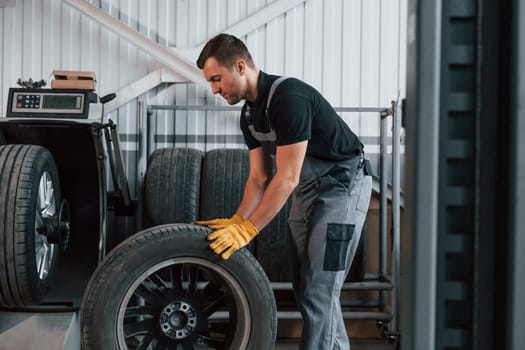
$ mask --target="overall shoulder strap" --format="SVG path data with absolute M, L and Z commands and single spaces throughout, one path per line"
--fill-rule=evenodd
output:
M 285 80 L 289 78 L 290 77 L 281 76 L 273 82 L 270 88 L 267 100 L 266 108 L 265 112 L 267 117 L 268 117 L 268 112 L 271 100 L 275 91 L 280 84 Z

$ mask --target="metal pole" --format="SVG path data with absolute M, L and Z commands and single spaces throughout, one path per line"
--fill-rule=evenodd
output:
M 525 140 L 522 135 L 525 130 L 525 107 L 523 103 L 525 95 L 525 46 L 525 4 L 520 0 L 514 0 L 511 5 L 514 12 L 512 34 L 513 35 L 510 71 L 512 75 L 511 86 L 511 104 L 509 152 L 510 152 L 508 168 L 510 182 L 509 186 L 508 203 L 509 212 L 507 217 L 509 222 L 509 227 L 506 257 L 507 263 L 506 276 L 507 299 L 501 306 L 507 309 L 505 323 L 507 331 L 506 335 L 508 348 L 514 350 L 525 348 L 525 334 L 521 317 L 525 308 L 525 282 L 523 278 L 525 274 L 525 257 L 523 253 L 525 246 L 525 237 L 522 232 L 525 224 L 525 180 Z
M 136 187 L 137 199 L 136 228 L 138 232 L 143 228 L 143 192 L 144 178 L 147 165 L 147 132 L 148 134 L 147 123 L 144 123 L 145 109 L 145 105 L 143 101 L 138 101 L 138 112 L 137 129 L 138 135 L 137 180 L 137 189 Z
M 155 141 L 156 124 L 157 123 L 153 124 L 153 119 L 155 118 L 151 118 L 153 115 L 153 110 L 151 106 L 147 106 L 146 111 L 146 125 L 147 123 L 146 130 L 146 150 L 147 158 L 154 151 L 156 147 L 155 148 L 156 139 Z
M 380 275 L 387 276 L 387 215 L 388 211 L 387 194 L 386 158 L 388 145 L 387 140 L 388 111 L 382 111 L 380 117 L 381 117 L 380 126 L 380 163 L 379 161 L 380 169 L 380 201 L 379 205 L 380 207 L 379 212 L 380 216 L 379 229 L 379 247 L 380 253 L 379 257 L 380 271 Z M 386 295 L 382 290 L 380 293 L 381 308 L 386 304 Z
M 241 111 L 242 107 L 240 106 L 225 106 L 203 105 L 149 105 L 149 110 L 172 110 L 195 111 L 202 111 L 206 110 L 219 111 Z M 334 110 L 338 112 L 376 112 L 381 113 L 385 112 L 386 108 L 380 107 L 334 107 Z
M 400 269 L 400 196 L 400 135 L 401 121 L 398 104 L 395 100 L 393 103 L 392 101 L 393 121 L 392 156 L 392 246 L 392 279 L 393 289 L 391 294 L 392 302 L 392 311 L 393 317 L 391 325 L 391 331 L 395 333 L 399 332 L 399 291 Z

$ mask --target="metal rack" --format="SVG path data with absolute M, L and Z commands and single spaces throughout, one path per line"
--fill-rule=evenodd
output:
M 343 311 L 344 319 L 365 320 L 376 320 L 382 326 L 384 335 L 392 339 L 397 339 L 399 332 L 399 291 L 400 269 L 399 261 L 400 257 L 400 210 L 401 206 L 400 171 L 400 146 L 401 114 L 397 101 L 393 101 L 390 107 L 339 107 L 334 109 L 338 112 L 367 112 L 378 113 L 380 120 L 380 136 L 379 177 L 374 179 L 374 188 L 380 194 L 379 211 L 380 218 L 379 227 L 379 272 L 365 275 L 364 281 L 344 283 L 342 291 L 378 291 L 378 298 L 373 300 L 353 300 L 341 299 L 343 308 L 353 307 L 378 310 L 376 311 Z M 151 117 L 155 116 L 154 111 L 161 110 L 184 111 L 240 111 L 241 107 L 233 106 L 212 106 L 146 105 L 139 101 L 139 157 L 137 169 L 137 178 L 140 186 L 146 169 L 148 156 L 151 152 L 149 148 Z M 392 228 L 391 275 L 388 274 L 388 192 L 391 192 L 392 222 Z M 392 117 L 392 158 L 391 165 L 392 183 L 390 189 L 387 182 L 388 135 L 388 117 Z M 295 310 L 278 310 L 278 319 L 301 319 L 300 313 Z M 275 292 L 293 290 L 290 282 L 271 282 L 272 288 Z

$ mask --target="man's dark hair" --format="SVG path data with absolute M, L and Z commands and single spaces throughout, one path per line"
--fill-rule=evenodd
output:
M 205 62 L 209 58 L 214 56 L 218 63 L 226 67 L 231 67 L 237 59 L 241 58 L 245 60 L 250 67 L 254 66 L 253 60 L 245 44 L 239 39 L 231 35 L 222 33 L 209 40 L 201 52 L 196 62 L 198 67 L 202 70 Z

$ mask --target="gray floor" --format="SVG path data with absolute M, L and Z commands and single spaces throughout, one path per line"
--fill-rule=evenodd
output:
M 386 340 L 376 339 L 351 339 L 351 350 L 394 350 L 396 349 L 394 344 L 390 343 Z M 277 350 L 297 350 L 299 345 L 299 341 L 294 339 L 292 340 L 278 340 L 274 349 Z

